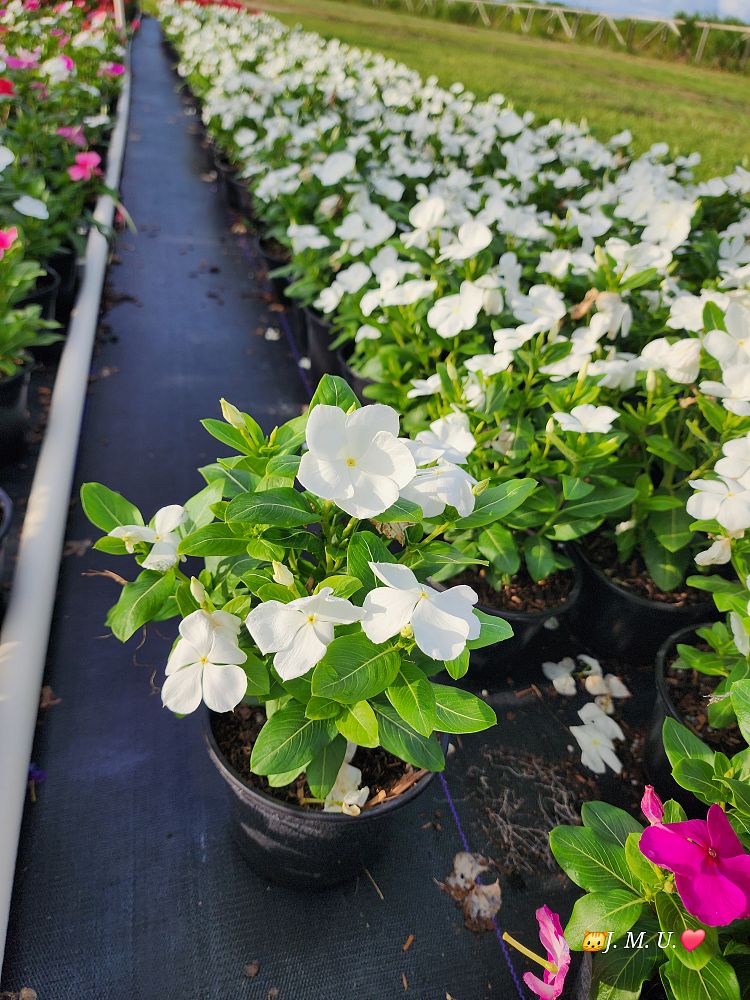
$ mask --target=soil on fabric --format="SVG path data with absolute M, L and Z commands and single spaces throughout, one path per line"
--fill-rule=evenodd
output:
M 479 596 L 479 604 L 502 611 L 512 611 L 522 613 L 533 613 L 551 611 L 566 603 L 575 585 L 575 572 L 566 570 L 556 572 L 540 582 L 534 581 L 525 570 L 516 575 L 506 587 L 498 591 L 491 585 L 483 569 L 468 569 L 450 580 L 450 585 L 469 585 Z
M 715 729 L 709 725 L 707 714 L 708 702 L 721 678 L 706 675 L 694 670 L 677 668 L 671 665 L 678 658 L 675 654 L 665 671 L 665 680 L 673 705 L 685 723 L 695 734 L 715 751 L 723 752 L 730 757 L 743 749 L 746 745 L 737 725 L 721 729 Z M 698 648 L 708 649 L 707 644 L 698 644 Z
M 317 810 L 321 808 L 320 804 L 306 802 L 312 795 L 303 774 L 289 785 L 282 787 L 271 787 L 265 777 L 254 774 L 250 768 L 250 758 L 253 746 L 266 719 L 265 713 L 260 709 L 240 706 L 232 712 L 212 716 L 212 729 L 219 749 L 226 760 L 248 785 L 284 803 Z M 358 747 L 351 764 L 362 771 L 362 785 L 369 788 L 371 800 L 383 792 L 387 798 L 399 783 L 418 773 L 416 769 L 381 748 L 370 749 Z
M 635 555 L 624 564 L 618 561 L 616 544 L 604 535 L 598 534 L 587 539 L 585 553 L 591 563 L 615 584 L 630 593 L 635 594 L 646 599 L 679 607 L 706 604 L 706 597 L 703 592 L 687 586 L 671 591 L 661 590 L 650 576 L 642 558 Z

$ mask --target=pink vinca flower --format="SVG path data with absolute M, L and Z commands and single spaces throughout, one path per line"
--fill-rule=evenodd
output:
M 122 75 L 125 71 L 124 65 L 119 63 L 109 63 L 101 66 L 98 75 L 103 76 L 116 77 Z
M 57 134 L 68 140 L 72 144 L 79 147 L 84 147 L 87 142 L 83 128 L 80 126 L 65 126 L 57 129 Z
M 661 823 L 664 815 L 664 805 L 651 784 L 644 787 L 644 793 L 641 802 L 641 809 L 644 815 L 652 825 Z
M 528 988 L 542 1000 L 557 1000 L 562 994 L 565 980 L 571 961 L 569 946 L 563 935 L 559 917 L 546 904 L 536 910 L 536 916 L 539 926 L 540 941 L 547 952 L 547 960 L 556 967 L 556 971 L 545 970 L 543 980 L 531 972 L 524 973 L 523 979 Z
M 38 64 L 38 53 L 34 53 L 26 50 L 19 50 L 17 56 L 3 55 L 3 59 L 8 69 L 18 69 L 22 70 L 35 68 Z
M 77 153 L 75 159 L 75 164 L 69 167 L 67 171 L 70 178 L 74 181 L 88 181 L 94 176 L 100 173 L 99 166 L 101 159 L 98 153 L 93 152 Z
M 15 242 L 18 236 L 18 232 L 17 227 L 11 227 L 5 230 L 0 230 L 0 260 L 2 259 L 6 251 L 10 249 Z
M 640 851 L 654 863 L 675 873 L 675 886 L 687 911 L 705 924 L 711 926 L 724 926 L 735 920 L 750 917 L 750 855 L 744 849 L 722 808 L 715 804 L 709 807 L 706 821 L 694 820 L 650 826 L 640 838 Z

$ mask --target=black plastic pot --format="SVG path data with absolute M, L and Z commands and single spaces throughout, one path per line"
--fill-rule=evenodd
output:
M 662 644 L 676 631 L 719 616 L 713 604 L 709 601 L 680 606 L 647 599 L 628 591 L 614 583 L 590 561 L 580 546 L 571 546 L 571 552 L 580 569 L 582 586 L 580 598 L 569 619 L 577 638 L 597 655 L 639 662 L 653 660 Z
M 57 297 L 61 282 L 60 275 L 50 264 L 45 267 L 45 273 L 38 279 L 34 290 L 17 304 L 19 308 L 31 305 L 39 305 L 41 309 L 41 318 L 48 320 L 54 320 Z
M 337 352 L 330 347 L 333 337 L 331 324 L 312 309 L 305 308 L 304 313 L 307 327 L 308 343 L 308 351 L 311 364 L 311 379 L 314 386 L 324 374 L 341 375 L 342 371 Z
M 5 491 L 0 488 L 0 579 L 4 578 L 6 555 L 6 547 L 7 537 L 12 523 L 13 515 L 13 504 L 10 498 Z
M 56 254 L 50 259 L 50 267 L 61 276 L 55 306 L 54 317 L 63 328 L 67 326 L 75 300 L 79 282 L 79 264 L 77 254 L 72 249 Z
M 8 462 L 17 459 L 25 449 L 25 433 L 29 424 L 28 395 L 30 373 L 29 369 L 22 369 L 14 375 L 0 380 L 0 462 Z
M 263 259 L 274 294 L 279 303 L 285 307 L 285 316 L 291 332 L 295 340 L 299 353 L 304 356 L 308 354 L 309 341 L 308 334 L 308 326 L 305 315 L 294 299 L 289 298 L 286 294 L 286 290 L 290 282 L 287 276 L 279 275 L 273 275 L 273 271 L 289 263 L 288 257 L 273 251 L 260 239 L 259 244 L 260 252 Z
M 209 757 L 226 784 L 229 798 L 231 831 L 233 838 L 253 870 L 270 881 L 302 889 L 320 889 L 352 879 L 386 850 L 391 842 L 391 834 L 401 820 L 402 810 L 428 787 L 435 775 L 427 774 L 406 792 L 392 800 L 364 811 L 357 817 L 306 809 L 289 805 L 249 786 L 228 763 L 218 748 L 208 716 L 205 737 Z
M 364 389 L 368 386 L 375 384 L 373 379 L 361 376 L 351 368 L 345 355 L 344 348 L 340 348 L 336 353 L 341 373 L 360 401 L 364 404 L 373 402 L 367 398 L 364 393 Z
M 685 808 L 689 815 L 698 816 L 705 814 L 705 807 L 692 795 L 674 781 L 671 767 L 663 746 L 662 730 L 665 719 L 669 717 L 683 725 L 687 725 L 672 700 L 666 680 L 666 670 L 677 654 L 676 648 L 678 644 L 694 642 L 697 627 L 712 624 L 704 621 L 681 629 L 673 634 L 663 643 L 656 656 L 655 671 L 656 699 L 645 745 L 644 766 L 650 782 L 662 799 L 673 798 Z
M 581 590 L 581 579 L 578 568 L 574 565 L 571 571 L 575 574 L 575 581 L 566 602 L 541 611 L 529 612 L 512 611 L 479 604 L 475 607 L 487 614 L 500 618 L 510 623 L 514 636 L 497 644 L 472 651 L 470 655 L 471 670 L 474 675 L 485 674 L 496 677 L 505 676 L 519 666 L 525 667 L 529 660 L 533 642 L 541 637 L 546 623 L 554 618 L 560 620 L 569 614 L 577 604 Z M 430 581 L 431 585 L 439 590 L 445 589 L 447 585 Z

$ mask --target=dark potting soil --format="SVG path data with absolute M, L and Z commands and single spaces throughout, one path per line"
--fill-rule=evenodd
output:
M 525 570 L 516 575 L 509 585 L 498 591 L 490 584 L 483 569 L 468 569 L 450 580 L 449 586 L 464 584 L 469 586 L 477 592 L 480 604 L 498 610 L 533 613 L 553 610 L 567 602 L 575 583 L 575 574 L 571 571 L 559 571 L 536 583 Z
M 642 558 L 635 555 L 624 564 L 618 562 L 616 545 L 612 540 L 599 533 L 588 539 L 585 548 L 587 558 L 616 585 L 631 593 L 647 599 L 679 607 L 687 605 L 697 605 L 706 603 L 706 598 L 703 592 L 686 586 L 674 591 L 665 591 L 660 589 L 650 576 Z
M 212 717 L 212 727 L 219 748 L 226 759 L 247 784 L 283 802 L 317 810 L 319 805 L 303 801 L 312 795 L 303 774 L 290 784 L 283 787 L 272 787 L 265 777 L 253 773 L 250 768 L 250 758 L 253 745 L 267 717 L 262 710 L 241 706 L 231 712 Z M 359 746 L 351 763 L 362 771 L 362 786 L 368 786 L 370 793 L 370 800 L 391 795 L 398 791 L 404 791 L 415 782 L 408 780 L 419 773 L 416 769 L 381 748 L 370 749 Z
M 722 729 L 715 729 L 709 725 L 707 715 L 708 702 L 721 678 L 707 676 L 695 670 L 677 668 L 669 664 L 665 671 L 665 679 L 671 699 L 677 711 L 691 730 L 715 751 L 719 751 L 731 756 L 745 747 L 746 743 L 736 725 Z M 678 656 L 673 656 L 671 663 L 676 660 Z M 709 647 L 702 644 L 704 649 Z
M 290 260 L 290 255 L 288 249 L 275 238 L 266 236 L 260 239 L 260 245 L 263 253 L 273 260 L 278 260 L 280 265 Z

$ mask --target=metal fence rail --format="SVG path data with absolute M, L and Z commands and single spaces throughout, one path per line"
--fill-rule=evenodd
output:
M 561 32 L 567 40 L 591 39 L 598 44 L 608 39 L 624 50 L 639 52 L 656 42 L 663 43 L 671 39 L 676 40 L 696 64 L 703 60 L 711 32 L 733 35 L 738 47 L 738 65 L 743 70 L 750 60 L 750 25 L 738 25 L 715 22 L 664 17 L 616 16 L 587 9 L 500 0 L 400 0 L 404 7 L 411 13 L 434 13 L 440 6 L 467 5 L 483 24 L 488 27 L 492 24 L 488 11 L 498 14 L 497 27 L 517 18 L 521 33 L 528 36 L 535 27 Z M 370 0 L 374 6 L 383 6 L 386 0 Z M 700 32 L 696 39 L 695 28 Z M 644 34 L 638 32 L 645 28 Z

